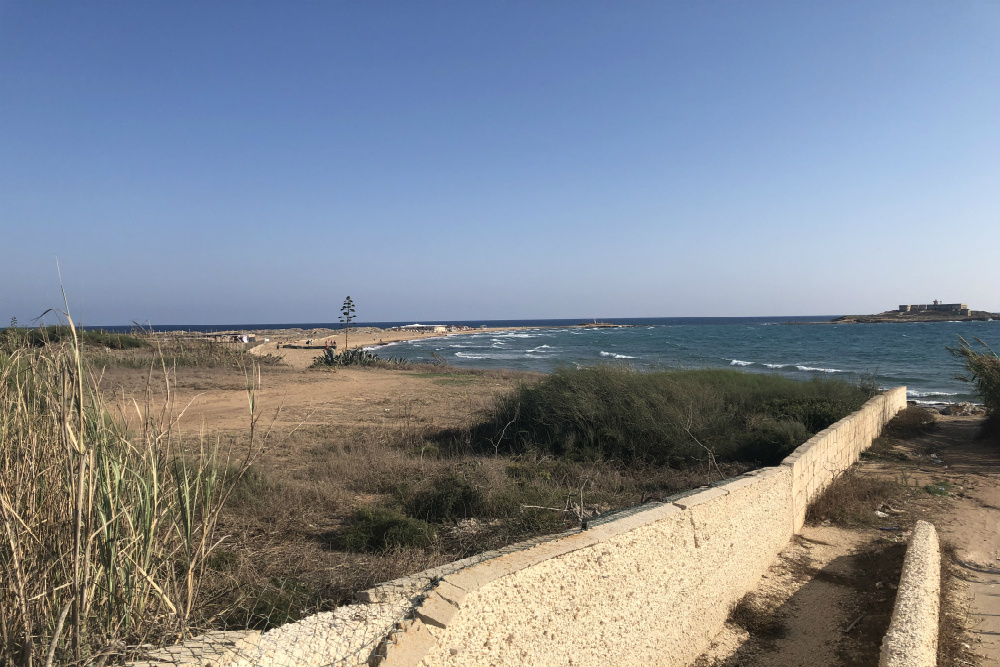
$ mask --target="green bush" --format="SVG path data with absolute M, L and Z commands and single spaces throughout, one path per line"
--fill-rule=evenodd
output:
M 340 536 L 340 547 L 347 551 L 360 552 L 380 552 L 395 548 L 426 548 L 435 537 L 434 529 L 424 521 L 408 517 L 394 509 L 379 507 L 363 507 L 353 512 L 348 526 Z
M 859 408 L 871 395 L 867 389 L 832 380 L 797 381 L 776 376 L 725 370 L 674 371 L 642 373 L 619 367 L 602 367 L 558 370 L 534 385 L 522 385 L 512 393 L 500 396 L 486 416 L 472 430 L 472 443 L 482 451 L 520 453 L 533 451 L 576 460 L 614 459 L 629 462 L 640 461 L 681 467 L 706 458 L 709 449 L 718 460 L 752 461 L 774 464 L 809 436 Z
M 733 458 L 737 460 L 752 461 L 763 461 L 770 464 L 776 463 L 790 454 L 797 447 L 809 438 L 812 432 L 802 422 L 789 420 L 777 420 L 769 419 L 762 422 L 757 428 L 748 431 L 741 437 L 737 435 L 737 440 L 740 444 Z
M 795 397 L 793 398 L 777 398 L 766 401 L 762 407 L 762 412 L 781 420 L 800 423 L 808 431 L 814 433 L 826 428 L 848 414 L 857 409 L 857 401 L 844 398 L 816 397 Z
M 467 479 L 454 475 L 450 475 L 435 481 L 431 487 L 409 495 L 404 501 L 408 515 L 427 521 L 438 523 L 457 520 L 482 515 L 484 508 L 484 497 L 480 489 L 472 485 Z
M 922 435 L 934 431 L 938 425 L 935 415 L 928 409 L 918 406 L 910 406 L 900 412 L 885 426 L 884 435 L 891 438 L 906 439 Z
M 377 366 L 408 366 L 408 360 L 394 357 L 382 358 L 372 352 L 362 349 L 353 349 L 345 350 L 338 354 L 335 349 L 328 348 L 319 356 L 314 359 L 312 366 L 316 367 Z

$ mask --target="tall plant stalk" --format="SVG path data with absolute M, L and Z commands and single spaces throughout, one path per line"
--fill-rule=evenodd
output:
M 73 340 L 40 348 L 21 347 L 0 355 L 0 566 L 0 663 L 3 667 L 69 664 L 86 665 L 143 642 L 166 643 L 186 636 L 197 619 L 198 594 L 206 560 L 218 542 L 215 535 L 219 517 L 233 484 L 245 473 L 267 439 L 257 434 L 256 388 L 261 376 L 251 368 L 247 373 L 251 407 L 249 440 L 234 467 L 217 446 L 201 441 L 192 448 L 181 438 L 173 405 L 173 394 L 166 366 L 161 362 L 165 389 L 159 406 L 150 385 L 141 399 L 123 400 L 116 411 L 108 404 L 88 366 L 70 318 Z M 236 472 L 220 476 L 220 468 Z

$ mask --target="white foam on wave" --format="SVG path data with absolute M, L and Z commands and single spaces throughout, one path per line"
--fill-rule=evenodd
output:
M 919 405 L 952 405 L 957 404 L 953 401 L 941 400 L 920 400 L 916 399 L 912 402 Z
M 958 395 L 958 392 L 952 392 L 930 391 L 925 392 L 907 389 L 907 396 L 911 398 L 922 398 L 942 396 L 954 396 Z
M 505 338 L 533 338 L 538 337 L 542 334 L 530 333 L 502 333 L 497 334 L 498 337 Z
M 775 369 L 779 369 L 784 368 L 788 365 L 784 364 L 771 364 L 765 363 L 764 366 L 768 368 Z
M 537 357 L 531 357 L 526 353 L 517 352 L 517 353 L 510 352 L 500 353 L 482 353 L 460 352 L 455 352 L 454 356 L 464 359 L 479 360 L 487 359 L 502 360 L 510 360 L 530 358 L 539 358 Z
M 735 359 L 731 359 L 730 365 L 735 366 L 742 366 L 740 367 L 750 366 L 754 364 L 754 362 Z
M 637 357 L 632 356 L 619 354 L 611 352 L 601 351 L 599 356 L 605 357 L 609 357 L 617 359 L 634 359 Z
M 841 373 L 846 371 L 838 369 L 830 369 L 824 368 L 812 367 L 801 365 L 796 365 L 796 368 L 801 371 L 821 372 L 828 373 Z

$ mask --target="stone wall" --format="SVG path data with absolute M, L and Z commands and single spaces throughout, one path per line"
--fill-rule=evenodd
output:
M 409 667 L 617 665 L 683 667 L 700 655 L 723 625 L 732 606 L 754 586 L 804 520 L 807 505 L 839 474 L 855 462 L 888 420 L 906 406 L 904 386 L 871 399 L 861 409 L 810 439 L 778 466 L 763 469 L 658 503 L 650 503 L 594 521 L 585 529 L 530 541 L 387 583 L 359 595 L 360 602 L 264 633 L 228 638 L 209 660 L 203 652 L 180 659 L 177 646 L 152 656 L 157 665 L 183 664 L 218 667 L 303 667 L 310 665 Z
M 940 552 L 936 530 L 932 524 L 919 520 L 915 527 L 906 553 L 890 627 L 883 641 L 879 665 L 883 667 L 934 667 L 937 663 L 940 596 Z
M 862 409 L 853 413 L 820 432 L 798 448 L 781 464 L 791 468 L 794 515 L 794 529 L 797 533 L 803 525 L 808 505 L 842 472 L 858 459 L 861 452 L 867 449 L 886 423 L 898 412 L 906 408 L 906 387 L 897 387 L 871 399 Z
M 754 587 L 779 552 L 803 523 L 807 505 L 838 475 L 855 462 L 888 420 L 907 405 L 902 386 L 872 399 L 862 409 L 811 438 L 779 466 L 755 471 L 736 479 L 534 547 L 486 561 L 443 577 L 416 610 L 416 618 L 387 645 L 385 667 L 423 667 L 588 665 L 602 667 L 608 664 L 683 667 L 700 655 L 724 623 L 733 604 Z

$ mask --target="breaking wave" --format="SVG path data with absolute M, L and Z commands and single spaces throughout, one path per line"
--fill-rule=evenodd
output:
M 618 359 L 635 359 L 635 356 L 624 355 L 611 352 L 601 351 L 600 356 L 604 357 L 608 357 Z

